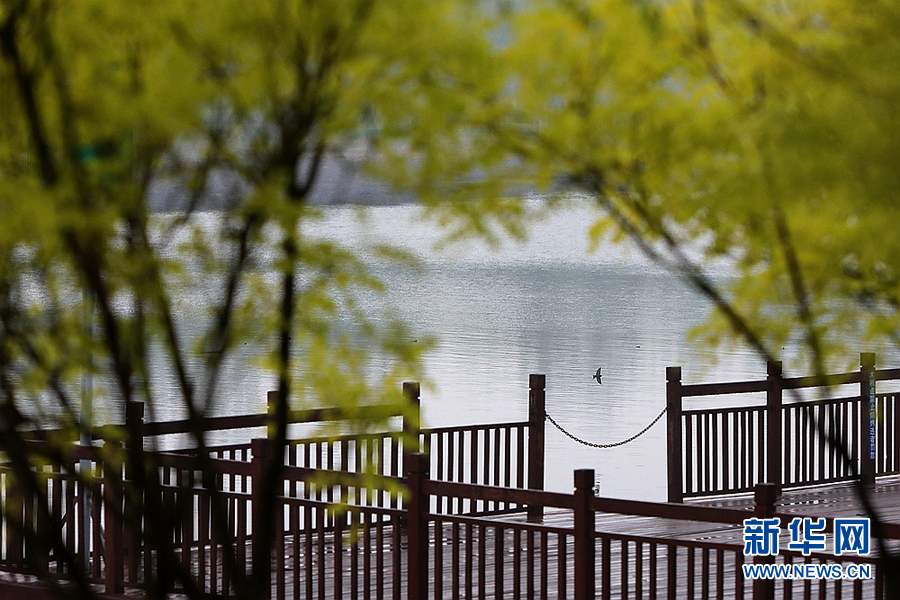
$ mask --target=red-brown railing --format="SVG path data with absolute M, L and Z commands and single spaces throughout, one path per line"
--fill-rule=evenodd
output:
M 775 484 L 758 485 L 754 511 L 598 498 L 593 496 L 594 471 L 576 470 L 573 495 L 497 484 L 535 480 L 534 460 L 521 465 L 515 453 L 534 444 L 533 435 L 521 439 L 522 423 L 435 429 L 418 439 L 431 455 L 399 451 L 404 477 L 376 472 L 390 469 L 390 458 L 363 475 L 342 469 L 368 464 L 363 458 L 389 443 L 380 434 L 356 440 L 318 440 L 293 445 L 282 473 L 281 493 L 274 501 L 274 537 L 259 535 L 274 500 L 262 497 L 271 441 L 254 439 L 248 447 L 221 448 L 211 457 L 191 453 L 146 452 L 147 476 L 158 476 L 160 485 L 129 485 L 137 474 L 124 470 L 88 476 L 80 462 L 101 469 L 101 458 L 120 451 L 113 439 L 100 449 L 75 448 L 61 472 L 48 472 L 36 492 L 15 488 L 8 467 L 0 468 L 6 519 L 0 525 L 0 571 L 52 573 L 68 579 L 90 560 L 87 578 L 113 594 L 155 581 L 168 591 L 195 591 L 209 596 L 240 597 L 252 584 L 254 591 L 269 590 L 273 598 L 576 598 L 741 598 L 752 595 L 755 599 L 824 597 L 881 598 L 884 574 L 877 565 L 873 581 L 745 582 L 741 566 L 745 560 L 741 542 L 704 539 L 671 525 L 657 526 L 654 533 L 612 531 L 596 526 L 598 512 L 650 518 L 657 524 L 688 520 L 735 527 L 751 516 L 793 518 L 775 512 Z M 81 544 L 81 520 L 69 516 L 78 510 L 79 477 L 93 487 L 91 542 Z M 772 560 L 874 564 L 874 559 L 817 555 L 802 558 L 789 550 Z M 21 531 L 43 532 L 58 522 L 65 527 L 59 551 L 47 548 L 42 536 L 22 536 Z M 530 423 L 543 418 L 543 378 L 531 388 Z M 154 425 L 140 425 L 138 407 L 129 407 L 130 428 L 152 432 Z M 447 474 L 476 481 L 438 480 L 435 464 Z M 890 539 L 900 541 L 900 526 L 883 527 Z M 156 490 L 140 498 L 121 493 L 128 489 Z M 842 412 L 840 401 L 822 407 L 825 414 Z M 492 514 L 527 507 L 527 514 Z M 65 551 L 76 555 L 67 571 Z M 541 520 L 546 509 L 554 510 L 553 519 Z M 401 488 L 409 491 L 401 502 L 395 492 Z M 50 451 L 50 446 L 34 441 L 33 447 Z
M 876 475 L 900 474 L 900 393 L 877 394 L 875 433 L 877 444 L 875 463 L 874 467 Z
M 106 471 L 96 449 L 72 446 L 64 458 L 66 466 L 46 464 L 35 468 L 31 475 L 19 473 L 18 478 L 13 468 L 0 465 L 0 497 L 3 509 L 0 513 L 0 571 L 11 573 L 36 573 L 64 580 L 78 577 L 89 583 L 100 584 L 105 582 L 107 574 L 104 564 L 105 548 L 121 553 L 122 537 L 115 537 L 116 530 L 105 525 L 116 518 L 109 512 L 115 506 L 105 501 L 114 486 L 121 485 L 122 473 Z M 47 444 L 31 442 L 28 449 L 37 451 L 33 458 L 36 464 Z M 87 522 L 93 524 L 89 530 L 84 527 Z M 85 511 L 90 511 L 90 519 L 86 518 Z
M 288 441 L 284 457 L 285 465 L 315 469 L 320 472 L 364 472 L 377 476 L 400 477 L 405 471 L 405 456 L 411 451 L 423 450 L 430 457 L 432 474 L 442 480 L 509 487 L 544 489 L 544 433 L 545 375 L 530 375 L 528 421 L 419 429 L 419 385 L 412 382 L 403 385 L 413 411 L 406 410 L 401 431 L 315 437 Z M 333 502 L 349 492 L 366 495 L 365 504 L 371 506 L 400 507 L 400 497 L 385 490 L 375 491 L 354 490 L 346 485 L 324 483 L 319 479 L 293 483 L 287 496 Z M 481 514 L 510 512 L 524 509 L 516 504 L 493 502 L 474 502 L 435 498 L 435 509 L 443 512 Z M 207 420 L 207 426 L 232 429 L 259 428 L 268 422 L 266 414 L 247 417 L 224 417 Z M 196 424 L 184 421 L 140 425 L 131 429 L 142 431 L 145 436 L 189 433 Z M 249 461 L 251 454 L 248 442 L 219 445 L 208 448 L 212 458 Z M 291 422 L 321 421 L 339 416 L 335 409 L 292 412 Z M 141 420 L 143 413 L 139 405 L 131 409 L 132 418 Z M 410 437 L 419 441 L 416 447 L 408 448 Z M 192 453 L 193 448 L 175 452 Z
M 72 444 L 64 447 L 75 457 L 61 467 L 44 467 L 37 490 L 16 488 L 9 467 L 0 466 L 0 571 L 52 574 L 65 578 L 83 572 L 90 583 L 105 583 L 108 593 L 118 593 L 125 587 L 140 587 L 158 576 L 175 589 L 191 581 L 209 594 L 233 592 L 246 578 L 244 571 L 252 546 L 254 481 L 261 480 L 263 440 L 214 446 L 202 457 L 192 449 L 163 452 L 144 451 L 147 437 L 189 434 L 201 426 L 205 432 L 261 429 L 271 423 L 269 415 L 243 415 L 145 424 L 142 404 L 128 403 L 124 430 L 119 426 L 97 427 L 94 439 L 129 440 L 128 453 L 141 452 L 141 462 L 157 466 L 146 475 L 158 478 L 157 484 L 138 488 L 159 490 L 154 496 L 125 502 L 122 484 L 132 473 L 103 473 L 103 464 L 122 464 L 98 454 L 117 447 L 85 448 Z M 433 472 L 449 480 L 512 487 L 543 487 L 544 375 L 531 375 L 529 421 L 494 424 L 419 429 L 419 384 L 403 384 L 411 405 L 354 409 L 355 419 L 403 415 L 402 431 L 290 440 L 285 449 L 284 509 L 279 528 L 281 534 L 315 536 L 332 535 L 346 524 L 332 505 L 342 501 L 351 505 L 350 514 L 372 518 L 373 536 L 383 535 L 385 524 L 396 519 L 405 506 L 400 493 L 407 455 L 422 448 L 429 454 Z M 433 497 L 432 508 L 435 512 L 485 514 L 525 510 L 520 504 L 473 499 Z M 291 412 L 290 422 L 317 422 L 347 417 L 341 409 L 317 409 Z M 43 532 L 62 530 L 60 547 L 52 550 L 42 546 L 43 534 L 26 538 L 25 532 Z M 161 515 L 158 523 L 134 523 L 152 504 Z M 160 527 L 168 532 L 161 537 L 135 536 L 132 531 L 145 531 L 149 525 L 155 534 Z M 28 436 L 40 439 L 65 437 L 64 431 L 41 432 Z M 48 454 L 59 450 L 55 447 L 35 440 L 32 447 Z M 169 553 L 177 557 L 176 564 L 161 563 Z M 92 518 L 84 518 L 85 507 L 90 507 Z M 372 486 L 372 480 L 391 485 Z M 365 472 L 364 479 L 349 475 Z
M 667 410 L 668 500 L 679 503 L 684 498 L 748 492 L 758 483 L 769 482 L 784 488 L 813 485 L 850 480 L 858 475 L 871 482 L 876 475 L 900 473 L 900 410 L 897 393 L 875 394 L 875 381 L 900 379 L 900 369 L 874 370 L 874 355 L 862 354 L 860 371 L 817 378 L 783 378 L 780 363 L 769 364 L 767 380 L 709 384 L 682 384 L 680 367 L 667 367 Z M 683 398 L 765 393 L 765 404 L 707 409 L 684 409 Z M 785 391 L 857 383 L 860 391 L 858 396 L 796 402 L 783 396 Z
M 575 471 L 575 493 L 568 494 L 431 480 L 425 455 L 408 455 L 408 477 L 391 479 L 391 485 L 406 486 L 411 491 L 402 509 L 359 505 L 337 506 L 318 500 L 281 496 L 272 546 L 264 549 L 272 598 L 298 598 L 572 598 L 579 600 L 598 598 L 811 598 L 816 597 L 881 598 L 883 574 L 873 558 L 814 554 L 804 558 L 792 550 L 779 553 L 778 562 L 873 564 L 874 579 L 851 581 L 746 582 L 741 568 L 746 559 L 741 542 L 698 541 L 690 531 L 681 537 L 611 532 L 597 527 L 596 515 L 603 512 L 666 520 L 738 525 L 751 516 L 781 517 L 783 523 L 797 515 L 778 515 L 773 504 L 774 486 L 759 491 L 754 511 L 599 498 L 592 496 L 593 470 Z M 201 476 L 194 457 L 174 454 L 160 455 L 165 482 L 160 492 L 165 505 L 181 516 L 169 539 L 178 563 L 169 567 L 175 591 L 186 580 L 208 596 L 238 596 L 250 573 L 250 556 L 256 556 L 257 480 L 261 479 L 266 440 L 259 440 L 250 463 L 214 459 Z M 143 586 L 147 572 L 160 573 L 159 555 L 129 541 L 118 507 L 111 507 L 102 488 L 94 493 L 103 536 L 94 543 L 92 581 L 105 582 L 109 591 Z M 524 519 L 434 513 L 435 496 L 473 502 L 513 503 L 555 509 L 552 523 L 530 522 Z M 287 488 L 314 475 L 314 469 L 287 467 L 284 477 Z M 224 505 L 225 525 L 215 522 L 213 502 Z M 229 491 L 213 490 L 206 486 L 217 477 Z M 900 537 L 897 526 L 885 527 L 892 540 Z M 27 543 L 21 547 L 23 556 L 36 550 Z M 56 556 L 45 564 L 52 569 Z
M 598 498 L 593 497 L 594 471 L 575 471 L 575 494 L 560 494 L 431 481 L 423 464 L 408 477 L 412 495 L 409 508 L 409 572 L 410 598 L 631 598 L 808 598 L 819 597 L 880 598 L 884 575 L 873 565 L 874 579 L 861 581 L 745 582 L 742 567 L 746 559 L 742 543 L 705 541 L 688 532 L 681 537 L 610 532 L 597 529 L 596 514 L 607 513 L 651 517 L 667 522 L 684 520 L 736 525 L 753 516 L 780 517 L 785 523 L 796 515 L 779 515 L 775 510 L 773 488 L 761 488 L 754 511 Z M 552 524 L 427 513 L 430 496 L 436 495 L 513 501 L 556 509 Z M 790 564 L 799 560 L 813 564 L 837 563 L 874 565 L 875 559 L 815 554 L 805 557 L 795 551 L 784 551 L 776 560 Z M 891 527 L 891 535 L 897 536 L 897 527 Z

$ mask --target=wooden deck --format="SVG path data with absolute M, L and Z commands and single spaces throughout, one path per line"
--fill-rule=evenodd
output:
M 596 513 L 596 531 L 620 535 L 703 543 L 743 546 L 743 526 L 605 513 Z M 777 513 L 829 518 L 865 516 L 854 486 L 850 483 L 838 483 L 809 488 L 786 490 L 776 504 Z M 900 524 L 900 477 L 879 478 L 869 498 L 883 522 Z M 689 505 L 727 508 L 747 510 L 750 519 L 754 505 L 753 494 L 741 494 L 711 499 L 695 500 L 685 503 Z M 689 589 L 690 568 L 679 568 L 678 598 L 695 597 L 712 597 L 733 598 L 737 594 L 733 586 L 723 588 L 721 595 L 717 589 L 710 589 L 708 594 L 690 594 Z M 565 510 L 555 510 L 546 512 L 543 522 L 545 526 L 570 529 L 573 525 L 573 512 Z M 854 593 L 853 584 L 844 581 L 842 597 L 875 598 L 873 586 L 863 586 L 858 595 Z M 611 565 L 614 574 L 622 575 L 622 554 L 613 553 Z M 817 582 L 811 582 L 814 594 L 822 599 L 835 597 L 834 589 L 816 590 Z M 610 591 L 610 598 L 624 597 L 620 578 L 619 585 L 614 581 Z M 637 590 L 634 575 L 630 574 L 627 590 L 630 598 Z M 790 537 L 783 521 L 780 547 L 785 548 Z M 900 540 L 887 540 L 888 547 L 894 551 L 900 551 Z M 525 515 L 510 515 L 502 519 L 524 523 Z M 598 551 L 597 598 L 603 597 L 600 592 L 600 556 Z M 783 585 L 779 582 L 776 597 L 782 597 Z M 750 582 L 746 582 L 745 594 L 750 597 Z M 667 571 L 667 565 L 661 563 L 657 572 Z M 635 569 L 635 557 L 630 558 L 630 568 Z M 804 583 L 795 582 L 795 587 L 802 588 Z M 831 549 L 831 535 L 827 543 Z M 652 593 L 645 597 L 657 597 Z M 570 564 L 567 572 L 572 573 Z
M 486 517 L 442 516 L 430 520 L 428 528 L 428 598 L 534 598 L 559 599 L 573 597 L 574 554 L 573 545 L 574 510 L 548 508 L 541 523 L 529 523 L 525 513 Z M 675 576 L 675 598 L 752 598 L 752 583 L 734 577 L 743 558 L 736 559 L 744 541 L 740 525 L 596 512 L 596 598 L 670 598 L 669 578 Z M 274 552 L 272 598 L 299 599 L 407 599 L 408 530 L 396 521 L 361 529 L 352 543 L 350 530 L 338 537 L 331 531 L 284 536 L 284 549 Z M 841 483 L 785 492 L 775 506 L 781 515 L 856 517 L 863 513 L 851 484 Z M 874 581 L 820 584 L 818 581 L 793 582 L 792 597 L 849 598 L 876 598 Z M 886 522 L 900 524 L 900 477 L 880 478 L 870 498 Z M 749 494 L 687 502 L 686 506 L 702 506 L 744 510 L 751 517 L 755 502 Z M 34 581 L 28 577 L 4 574 L 3 580 Z M 776 597 L 784 597 L 784 582 L 778 582 Z M 335 545 L 335 539 L 344 539 L 340 551 Z M 195 561 L 203 553 L 194 547 Z M 133 588 L 126 595 L 140 595 Z
M 690 540 L 712 540 L 727 542 L 742 542 L 742 527 L 691 521 L 683 521 L 627 515 L 598 514 L 596 516 L 597 530 L 616 533 L 654 536 Z M 779 513 L 807 516 L 844 517 L 865 516 L 853 484 L 844 482 L 800 489 L 786 490 L 775 504 Z M 878 479 L 871 495 L 871 502 L 885 522 L 900 524 L 900 475 Z M 755 507 L 752 493 L 687 501 L 687 505 L 743 509 L 750 511 Z M 556 511 L 545 516 L 545 523 L 571 526 L 571 511 Z M 517 516 L 510 518 L 525 518 Z
M 573 558 L 572 546 L 573 510 L 549 509 L 540 524 L 529 523 L 524 513 L 486 518 L 445 517 L 429 526 L 428 598 L 572 598 Z M 675 598 L 752 598 L 752 582 L 728 577 L 738 571 L 732 555 L 718 551 L 718 546 L 743 547 L 742 526 L 629 515 L 596 513 L 596 598 L 666 598 L 669 576 L 676 575 Z M 318 538 L 325 551 L 298 538 L 288 539 L 283 559 L 286 569 L 283 586 L 273 586 L 273 598 L 407 598 L 406 577 L 390 576 L 394 560 L 406 554 L 397 552 L 396 544 L 406 549 L 406 532 L 387 525 L 378 536 L 361 537 L 355 545 L 345 545 L 341 578 L 335 575 L 333 560 L 319 566 L 317 557 L 335 555 L 333 535 Z M 851 484 L 844 483 L 786 492 L 777 503 L 778 513 L 808 516 L 851 517 L 863 514 Z M 793 597 L 846 598 L 876 598 L 874 582 L 829 582 L 793 582 Z M 879 480 L 871 497 L 886 522 L 900 523 L 900 477 Z M 692 502 L 688 504 L 747 510 L 752 517 L 753 497 L 744 495 Z M 690 552 L 678 545 L 677 569 L 671 567 L 664 540 L 701 544 Z M 303 565 L 312 564 L 315 577 L 305 577 Z M 777 583 L 777 598 L 785 595 L 784 582 Z M 341 581 L 342 590 L 336 591 L 334 582 Z M 641 539 L 663 542 L 657 546 Z M 787 545 L 787 530 L 781 544 Z M 504 558 L 497 564 L 498 551 Z
M 142 492 L 174 510 L 163 549 L 183 567 L 181 578 L 213 598 L 235 597 L 235 586 L 270 575 L 272 599 L 453 599 L 734 598 L 877 598 L 885 571 L 876 569 L 875 557 L 837 557 L 824 551 L 807 556 L 787 548 L 790 515 L 832 518 L 864 515 L 851 483 L 834 483 L 838 471 L 790 470 L 796 463 L 828 466 L 833 457 L 821 444 L 811 444 L 810 431 L 778 427 L 776 416 L 788 410 L 792 424 L 798 412 L 781 404 L 779 389 L 808 382 L 769 377 L 767 408 L 683 410 L 678 402 L 669 414 L 669 427 L 685 426 L 670 448 L 669 459 L 686 478 L 669 504 L 592 497 L 593 471 L 576 470 L 574 494 L 539 491 L 543 481 L 544 378 L 536 374 L 529 378 L 529 421 L 420 430 L 414 447 L 393 433 L 296 440 L 284 448 L 283 494 L 262 497 L 265 464 L 276 457 L 265 438 L 218 447 L 200 468 L 192 451 L 155 452 L 162 487 Z M 34 514 L 34 497 L 6 512 L 0 527 L 0 599 L 9 595 L 3 582 L 34 582 L 25 574 L 34 565 L 65 580 L 71 568 L 22 537 L 18 528 L 56 526 L 65 545 L 90 571 L 87 578 L 111 597 L 136 596 L 157 570 L 159 553 L 144 544 L 141 531 L 129 533 L 120 515 L 129 513 L 121 482 L 131 483 L 128 466 L 106 465 L 94 449 L 75 447 L 71 463 L 48 465 L 36 484 L 48 504 L 48 511 Z M 782 537 L 776 562 L 786 564 L 865 564 L 876 579 L 777 581 L 772 589 L 744 579 L 743 521 L 758 514 L 781 517 Z M 889 427 L 877 431 L 876 459 L 866 477 L 877 478 L 871 500 L 889 526 L 889 549 L 900 551 L 900 475 L 889 472 L 900 464 L 900 437 Z M 76 478 L 83 460 L 93 464 L 92 472 L 117 474 L 92 483 L 91 542 L 81 543 L 80 497 L 85 484 Z M 134 432 L 130 447 L 145 455 L 143 436 L 182 431 L 184 422 L 143 424 L 140 406 L 130 406 L 127 421 Z M 760 504 L 748 493 L 723 496 L 722 487 L 741 493 L 768 479 L 762 466 L 793 475 L 781 483 L 788 489 L 774 504 L 762 498 L 779 483 L 759 484 Z M 670 379 L 672 397 L 746 390 L 748 383 L 688 387 Z M 257 427 L 263 415 L 210 420 L 210 428 Z M 892 417 L 884 422 L 900 427 L 900 393 L 893 400 L 878 395 Z M 363 464 L 375 465 L 375 493 L 353 474 Z M 275 545 L 252 533 L 265 524 L 261 515 L 274 516 Z M 900 377 L 900 371 L 849 374 L 861 383 L 875 377 Z M 841 412 L 819 402 L 812 411 L 826 421 Z M 799 488 L 796 471 L 804 474 L 828 485 Z M 402 503 L 387 490 L 408 489 Z M 303 418 L 331 418 L 325 408 Z M 318 481 L 328 475 L 344 477 L 339 484 Z M 861 391 L 853 410 L 868 408 Z M 345 498 L 352 506 L 335 509 L 337 499 Z M 407 390 L 417 405 L 418 388 Z M 777 442 L 785 444 L 784 452 L 774 450 Z M 19 488 L 6 486 L 8 496 Z

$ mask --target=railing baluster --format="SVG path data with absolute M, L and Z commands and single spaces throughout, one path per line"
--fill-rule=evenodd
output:
M 710 599 L 710 550 L 707 548 L 703 548 L 701 552 L 701 597 L 705 600 Z
M 685 445 L 684 462 L 685 476 L 684 485 L 685 495 L 694 496 L 695 488 L 692 474 L 693 472 L 693 464 L 695 459 L 693 443 L 692 425 L 694 418 L 694 414 L 686 414 L 684 425 L 684 437 Z
M 766 413 L 765 409 L 758 409 L 754 411 L 756 423 L 757 439 L 756 463 L 754 475 L 751 481 L 751 485 L 766 481 L 765 476 L 765 471 L 767 464 L 765 431 L 766 417 Z
M 805 408 L 801 406 L 797 406 L 795 410 L 795 434 L 797 439 L 796 446 L 795 472 L 794 483 L 801 486 L 806 480 L 805 473 L 805 465 L 808 459 L 806 449 L 806 440 L 805 429 L 806 425 Z
M 292 533 L 292 557 L 291 566 L 293 574 L 293 600 L 299 600 L 301 591 L 301 583 L 300 578 L 303 571 L 303 565 L 301 559 L 304 553 L 301 545 L 305 536 L 302 535 L 301 518 L 301 507 L 299 503 L 294 502 L 289 504 L 289 526 Z
M 734 433 L 729 427 L 729 413 L 722 413 L 722 475 L 723 479 L 722 490 L 726 492 L 734 488 L 731 477 L 733 472 L 730 468 L 731 464 L 733 452 L 732 446 L 729 442 L 732 440 Z M 732 449 L 731 454 L 728 450 Z
M 738 490 L 742 487 L 741 452 L 742 445 L 741 440 L 744 432 L 740 426 L 740 412 L 732 412 L 732 455 L 733 461 L 732 468 L 734 484 L 732 491 Z
M 712 442 L 711 431 L 711 416 L 708 412 L 702 415 L 702 421 L 703 425 L 702 429 L 703 433 L 702 445 L 703 449 L 703 488 L 706 493 L 712 491 L 710 474 L 711 462 L 711 450 L 710 446 Z
M 333 570 L 334 600 L 342 600 L 343 596 L 344 574 L 344 547 L 343 540 L 344 520 L 347 513 L 341 514 L 336 510 L 332 510 L 333 534 L 333 554 L 334 566 Z
M 529 529 L 526 534 L 527 542 L 527 563 L 526 592 L 527 598 L 531 599 L 535 597 L 535 535 L 533 530 Z
M 753 448 L 754 434 L 754 411 L 750 410 L 742 411 L 742 416 L 744 423 L 745 434 L 743 438 L 745 446 L 742 455 L 742 459 L 744 478 L 742 488 L 750 488 L 754 485 L 753 476 L 755 464 Z
M 900 472 L 900 440 L 900 412 L 900 406 L 898 406 L 898 394 L 892 394 L 889 396 L 893 419 L 890 420 L 891 425 L 890 429 L 891 433 L 891 453 L 893 458 L 891 473 L 896 473 Z
M 512 469 L 511 464 L 512 458 L 513 436 L 513 426 L 504 427 L 505 435 L 505 442 L 504 447 L 505 451 L 504 458 L 504 475 L 502 485 L 506 487 L 515 487 L 512 477 Z M 504 508 L 509 509 L 511 505 L 507 504 Z
M 434 469 L 435 477 L 439 480 L 443 480 L 444 478 L 445 455 L 444 444 L 444 432 L 437 433 L 436 457 L 432 457 L 433 464 L 437 464 Z M 436 509 L 438 513 L 443 512 L 443 498 L 439 495 L 435 498 Z
M 816 423 L 816 433 L 815 437 L 817 448 L 817 455 L 818 453 L 816 468 L 815 481 L 822 481 L 826 478 L 826 474 L 824 466 L 825 460 L 825 455 L 827 440 L 821 433 L 825 430 L 826 422 L 826 412 L 824 404 L 819 404 L 814 407 L 816 418 L 814 422 Z
M 363 571 L 362 575 L 363 583 L 363 594 L 364 600 L 371 600 L 371 583 L 372 573 L 371 556 L 373 552 L 371 536 L 372 520 L 372 515 L 360 514 L 360 522 L 362 529 Z M 382 549 L 377 547 L 377 552 L 381 555 Z M 381 517 L 376 514 L 374 518 L 380 520 Z M 379 577 L 382 575 L 378 572 L 375 576 Z
M 514 600 L 519 600 L 521 597 L 521 562 L 522 558 L 521 545 L 521 530 L 516 527 L 513 531 L 513 585 L 512 594 Z
M 540 531 L 540 555 L 541 559 L 540 588 L 540 596 L 542 600 L 547 600 L 548 596 L 549 552 L 548 533 L 545 531 Z
M 466 600 L 471 600 L 473 589 L 473 580 L 475 568 L 473 561 L 474 552 L 473 527 L 471 523 L 467 523 L 465 529 L 465 596 Z
M 695 596 L 695 589 L 696 585 L 695 576 L 696 563 L 695 556 L 695 548 L 690 546 L 686 548 L 687 556 L 687 600 L 694 600 Z
M 601 539 L 601 595 L 603 600 L 610 600 L 611 596 L 611 583 L 612 579 L 611 566 L 611 542 L 609 537 L 603 536 Z
M 478 535 L 478 599 L 486 599 L 486 564 L 487 556 L 486 527 L 483 525 L 478 525 Z
M 434 598 L 443 598 L 444 568 L 444 529 L 443 522 L 438 515 L 433 521 L 434 541 L 434 574 L 433 578 L 434 584 Z M 426 571 L 427 569 L 427 560 L 426 562 Z
M 492 428 L 486 426 L 483 430 L 484 436 L 483 463 L 482 483 L 486 485 L 497 485 L 495 480 L 492 480 L 492 458 L 493 454 L 496 450 L 496 443 L 492 444 Z M 489 511 L 494 510 L 495 502 L 485 502 L 483 505 L 483 511 Z
M 375 542 L 378 550 L 376 556 L 376 597 L 380 599 L 385 598 L 384 581 L 385 570 L 384 561 L 385 554 L 384 525 L 384 520 L 380 517 L 375 520 L 376 532 L 376 538 Z
M 678 596 L 677 583 L 678 579 L 677 574 L 677 546 L 673 544 L 669 544 L 667 547 L 667 600 L 675 600 Z
M 557 598 L 567 598 L 571 597 L 567 592 L 567 583 L 568 579 L 566 570 L 567 564 L 567 552 L 566 535 L 560 532 L 557 536 Z
M 453 522 L 451 528 L 451 590 L 453 598 L 460 598 L 460 578 L 461 574 L 460 565 L 460 545 L 463 543 L 460 534 L 460 526 L 458 522 Z
M 716 596 L 717 600 L 723 600 L 725 591 L 724 588 L 724 573 L 725 567 L 724 550 L 718 549 L 716 552 Z
M 721 441 L 718 432 L 719 414 L 712 414 L 711 417 L 712 438 L 711 442 L 712 446 L 712 485 L 711 489 L 719 492 L 723 491 L 723 486 L 720 477 L 719 449 Z
M 458 431 L 458 472 L 456 481 L 461 482 L 465 482 L 465 431 Z M 461 514 L 467 509 L 462 498 L 457 498 L 456 514 Z

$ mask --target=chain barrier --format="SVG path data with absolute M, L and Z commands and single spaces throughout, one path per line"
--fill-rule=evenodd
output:
M 651 429 L 662 417 L 666 413 L 667 407 L 662 410 L 651 423 L 638 433 L 623 441 L 607 444 L 592 443 L 579 438 L 566 430 L 555 421 L 549 414 L 545 412 L 546 418 L 562 433 L 573 440 L 583 445 L 595 448 L 605 449 L 612 448 L 624 445 L 638 438 Z

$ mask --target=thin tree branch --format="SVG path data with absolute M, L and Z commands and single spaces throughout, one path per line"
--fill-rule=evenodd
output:
M 17 35 L 17 25 L 27 9 L 27 2 L 21 0 L 9 12 L 7 19 L 0 27 L 0 51 L 11 63 L 18 92 L 30 131 L 32 141 L 37 158 L 42 182 L 48 187 L 52 186 L 58 181 L 59 173 L 51 148 L 38 101 L 37 85 L 34 74 L 26 68 L 18 46 Z

